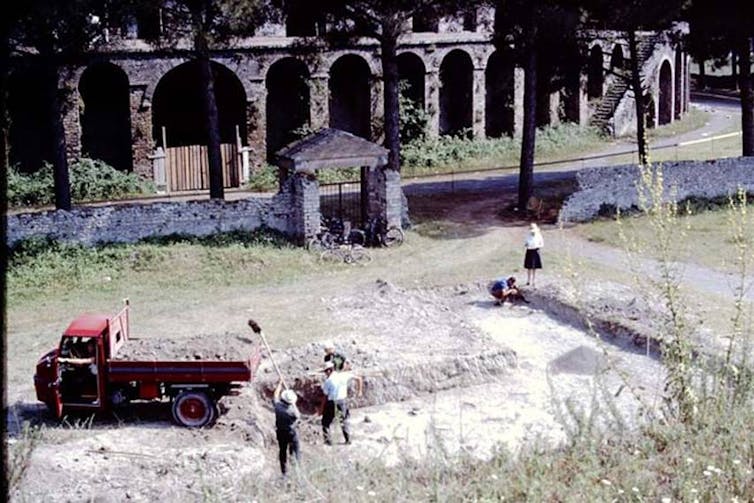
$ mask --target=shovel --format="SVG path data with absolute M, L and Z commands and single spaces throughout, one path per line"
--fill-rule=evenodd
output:
M 254 319 L 249 319 L 248 324 L 254 333 L 259 335 L 262 340 L 267 351 L 274 368 L 276 371 L 285 389 L 289 389 L 278 366 L 273 357 L 271 349 L 258 323 Z

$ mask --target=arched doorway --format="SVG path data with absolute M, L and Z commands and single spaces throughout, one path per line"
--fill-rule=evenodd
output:
M 414 102 L 419 108 L 424 108 L 425 100 L 425 77 L 426 71 L 425 66 L 420 57 L 413 53 L 405 52 L 397 56 L 399 79 L 402 84 L 402 94 L 407 98 Z
M 445 56 L 440 68 L 440 106 L 439 131 L 441 135 L 453 135 L 458 134 L 472 127 L 473 87 L 473 64 L 469 55 L 462 50 L 456 49 Z
M 611 55 L 610 64 L 610 69 L 612 72 L 619 71 L 623 70 L 625 64 L 622 46 L 619 44 L 615 44 L 612 51 Z
M 603 93 L 604 76 L 603 63 L 603 54 L 601 46 L 597 44 L 590 51 L 588 61 L 588 82 L 587 86 L 588 90 L 588 96 L 590 99 L 601 98 Z
M 159 81 L 154 93 L 153 104 L 153 137 L 157 145 L 163 146 L 162 130 L 164 126 L 168 146 L 207 145 L 208 139 L 204 91 L 201 84 L 201 74 L 198 62 L 192 61 L 180 65 L 167 72 Z M 246 138 L 246 96 L 242 84 L 234 72 L 219 63 L 210 62 L 214 78 L 215 97 L 217 105 L 221 143 L 236 143 L 236 128 L 243 142 Z
M 15 165 L 22 173 L 33 173 L 42 167 L 43 161 L 51 162 L 54 155 L 54 147 L 52 126 L 54 119 L 51 115 L 50 104 L 43 84 L 46 80 L 45 72 L 41 68 L 33 67 L 16 70 L 9 77 L 8 86 L 8 111 L 10 123 L 9 132 L 9 159 L 11 166 Z
M 110 63 L 99 63 L 88 67 L 83 73 L 79 82 L 79 90 L 83 103 L 83 108 L 80 118 L 82 133 L 82 155 L 101 160 L 118 170 L 131 171 L 133 167 L 131 145 L 130 94 L 128 78 L 122 69 Z
M 499 51 L 495 51 L 488 60 L 485 72 L 486 91 L 485 104 L 485 133 L 487 137 L 496 138 L 506 135 L 513 136 L 514 132 L 514 63 L 509 59 L 502 55 Z
M 669 124 L 672 120 L 673 91 L 672 80 L 672 71 L 670 63 L 666 60 L 661 65 L 659 77 L 659 98 L 658 102 L 659 108 L 658 113 L 659 125 Z
M 368 139 L 371 137 L 370 128 L 371 121 L 370 102 L 370 81 L 371 73 L 368 65 L 362 57 L 350 54 L 341 57 L 333 64 L 330 70 L 329 84 L 330 98 L 329 102 L 330 126 Z
M 266 111 L 266 137 L 267 153 L 268 159 L 278 150 L 296 139 L 294 130 L 310 123 L 310 98 L 308 82 L 309 76 L 309 71 L 304 63 L 292 57 L 287 57 L 275 62 L 267 72 L 266 83 L 267 94 Z

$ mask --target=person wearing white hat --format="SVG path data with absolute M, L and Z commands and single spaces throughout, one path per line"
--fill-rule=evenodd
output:
M 344 371 L 335 371 L 335 364 L 331 361 L 326 362 L 323 370 L 326 376 L 326 379 L 322 386 L 325 397 L 323 409 L 322 425 L 325 444 L 332 445 L 332 440 L 330 434 L 330 426 L 337 416 L 340 422 L 344 438 L 346 444 L 350 444 L 351 440 L 351 435 L 349 423 L 350 412 L 347 405 L 348 391 L 348 386 L 351 379 L 355 379 L 358 384 L 358 395 L 360 398 L 363 394 L 363 378 L 348 370 Z
M 300 461 L 300 450 L 296 424 L 300 417 L 300 413 L 296 405 L 297 396 L 294 390 L 290 389 L 283 390 L 283 383 L 281 379 L 274 392 L 273 397 L 274 408 L 276 420 L 276 433 L 279 449 L 279 458 L 282 475 L 285 477 L 287 473 L 287 469 L 288 453 L 292 454 L 296 459 L 296 461 Z

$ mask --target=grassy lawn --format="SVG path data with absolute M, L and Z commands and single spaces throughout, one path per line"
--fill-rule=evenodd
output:
M 754 220 L 749 209 L 743 222 L 739 215 L 726 208 L 719 208 L 715 210 L 682 217 L 679 221 L 683 227 L 674 237 L 676 241 L 673 252 L 679 261 L 694 263 L 715 270 L 726 272 L 736 272 L 740 266 L 739 253 L 734 245 L 735 236 L 734 231 L 737 225 L 742 225 L 744 230 L 744 239 L 748 242 L 750 255 L 754 249 Z M 625 249 L 629 242 L 642 248 L 643 253 L 654 258 L 659 258 L 659 250 L 651 245 L 656 238 L 656 231 L 648 224 L 645 217 L 623 217 L 618 224 L 613 220 L 602 220 L 578 226 L 576 231 L 589 241 L 605 244 L 616 248 Z

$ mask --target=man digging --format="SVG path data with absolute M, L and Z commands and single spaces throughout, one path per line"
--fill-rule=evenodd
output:
M 349 421 L 350 412 L 347 405 L 348 391 L 348 386 L 351 379 L 356 379 L 358 383 L 358 387 L 357 396 L 361 397 L 363 394 L 363 378 L 348 370 L 342 371 L 335 371 L 333 361 L 325 362 L 324 371 L 326 379 L 322 386 L 325 397 L 325 401 L 323 410 L 322 425 L 325 444 L 332 445 L 332 440 L 330 434 L 330 427 L 337 415 L 339 419 L 345 442 L 345 444 L 350 444 L 351 439 Z

